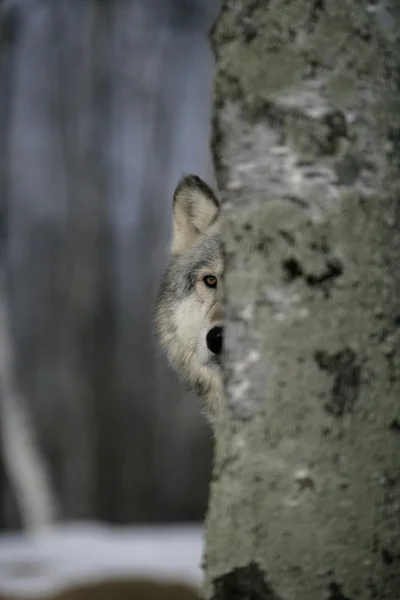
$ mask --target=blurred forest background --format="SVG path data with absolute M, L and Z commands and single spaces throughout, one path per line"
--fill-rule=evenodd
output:
M 220 9 L 216 0 L 113 0 L 4 1 L 0 3 L 0 160 L 1 268 L 4 275 L 15 358 L 16 382 L 32 420 L 42 452 L 48 461 L 63 520 L 96 519 L 112 523 L 162 522 L 204 519 L 211 465 L 212 438 L 198 399 L 184 393 L 159 352 L 152 331 L 152 306 L 165 262 L 170 230 L 172 192 L 182 172 L 194 172 L 215 184 L 209 148 L 213 61 L 207 34 Z M 20 527 L 20 517 L 2 459 L 0 463 L 0 529 Z

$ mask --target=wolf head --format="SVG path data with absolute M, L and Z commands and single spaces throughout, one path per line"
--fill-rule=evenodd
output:
M 206 399 L 211 415 L 217 416 L 222 398 L 222 381 L 220 360 L 223 342 L 223 319 L 221 299 L 221 279 L 223 268 L 223 249 L 219 234 L 219 221 L 220 205 L 212 189 L 196 175 L 185 175 L 179 182 L 174 193 L 173 202 L 173 231 L 170 252 L 170 261 L 162 281 L 156 305 L 156 326 L 161 344 L 173 368 L 187 387 Z

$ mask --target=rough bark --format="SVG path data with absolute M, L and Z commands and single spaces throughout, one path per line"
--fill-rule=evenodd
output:
M 349 600 L 373 598 L 395 600 L 400 590 L 400 301 L 400 142 L 400 15 L 398 4 L 343 0 L 337 2 L 226 0 L 211 37 L 217 62 L 214 100 L 213 151 L 222 198 L 223 234 L 226 247 L 226 354 L 227 416 L 217 432 L 217 448 L 207 527 L 205 596 L 212 599 Z

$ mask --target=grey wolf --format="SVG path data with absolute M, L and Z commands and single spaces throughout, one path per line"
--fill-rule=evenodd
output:
M 161 346 L 165 352 L 170 364 L 187 388 L 195 392 L 206 400 L 206 412 L 210 420 L 214 421 L 219 416 L 223 401 L 223 390 L 221 364 L 221 354 L 223 346 L 222 276 L 223 272 L 223 248 L 219 230 L 220 204 L 213 190 L 197 175 L 185 175 L 179 180 L 173 196 L 173 227 L 169 263 L 161 283 L 160 289 L 156 304 L 156 313 L 155 322 Z

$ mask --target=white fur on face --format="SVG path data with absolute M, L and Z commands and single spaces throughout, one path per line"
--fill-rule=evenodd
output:
M 207 319 L 207 310 L 209 307 L 205 304 L 199 304 L 197 297 L 191 297 L 179 304 L 174 315 L 174 322 L 177 333 L 177 339 L 181 343 L 183 351 L 190 361 L 197 361 L 199 367 L 206 366 L 210 361 L 212 354 L 207 348 L 206 339 L 206 335 L 212 326 L 211 322 Z

